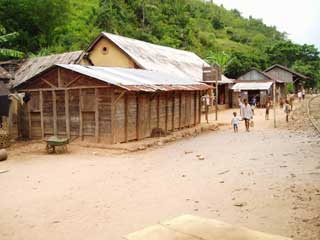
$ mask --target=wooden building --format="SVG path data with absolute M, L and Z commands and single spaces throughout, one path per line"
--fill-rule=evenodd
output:
M 232 86 L 233 94 L 233 107 L 238 107 L 238 99 L 239 95 L 242 99 L 248 99 L 249 103 L 254 96 L 257 101 L 257 106 L 264 107 L 268 97 L 272 97 L 273 95 L 272 87 L 275 82 L 276 86 L 276 101 L 278 101 L 282 98 L 286 98 L 286 86 L 283 80 L 278 79 L 274 78 L 268 74 L 257 69 L 254 68 L 237 78 L 233 87 Z
M 194 126 L 200 123 L 201 94 L 210 88 L 208 85 L 194 81 L 187 77 L 182 78 L 169 74 L 159 72 L 125 68 L 86 66 L 67 64 L 59 64 L 51 67 L 27 80 L 15 85 L 15 90 L 32 94 L 27 109 L 28 132 L 31 139 L 38 139 L 53 135 L 64 136 L 71 138 L 78 137 L 82 139 L 94 139 L 108 144 L 126 142 L 150 137 L 153 131 L 161 129 L 165 133 L 188 127 Z
M 279 64 L 275 64 L 264 71 L 268 74 L 268 75 L 276 79 L 282 80 L 285 84 L 292 83 L 296 92 L 302 87 L 304 81 L 308 79 L 308 77 L 300 73 L 294 71 L 286 67 Z

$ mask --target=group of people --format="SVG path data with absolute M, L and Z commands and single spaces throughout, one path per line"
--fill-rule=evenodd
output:
M 234 132 L 238 132 L 238 128 L 240 120 L 244 120 L 245 124 L 246 130 L 248 133 L 250 130 L 250 122 L 253 118 L 253 109 L 251 105 L 249 104 L 247 99 L 244 99 L 242 103 L 240 96 L 238 100 L 239 102 L 241 119 L 238 117 L 236 112 L 233 112 L 233 117 L 231 122 L 233 126 L 234 130 Z
M 244 120 L 245 124 L 246 131 L 249 132 L 250 130 L 250 126 L 253 126 L 253 120 L 255 105 L 250 102 L 250 104 L 249 104 L 247 99 L 241 100 L 240 96 L 238 100 L 240 109 L 240 114 L 241 118 L 237 116 L 237 112 L 233 112 L 233 116 L 231 122 L 232 125 L 235 133 L 239 131 L 238 130 L 239 124 L 241 120 Z M 293 100 L 291 97 L 290 100 L 286 99 L 283 104 L 283 110 L 286 116 L 286 122 L 288 122 L 290 113 L 292 110 Z M 269 121 L 269 116 L 270 110 L 272 106 L 272 102 L 270 98 L 268 98 L 268 99 L 265 106 L 265 119 Z M 303 94 L 303 98 L 304 100 L 304 96 Z

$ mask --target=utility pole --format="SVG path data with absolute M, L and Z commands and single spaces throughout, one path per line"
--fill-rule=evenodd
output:
M 274 128 L 275 128 L 277 127 L 276 122 L 276 82 L 277 81 L 273 80 L 273 104 L 274 120 Z

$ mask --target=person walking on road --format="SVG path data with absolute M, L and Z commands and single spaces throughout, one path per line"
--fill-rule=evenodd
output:
M 253 117 L 252 109 L 251 108 L 250 104 L 248 104 L 248 100 L 246 99 L 244 99 L 243 104 L 240 97 L 239 99 L 239 103 L 241 115 L 243 119 L 245 122 L 246 131 L 249 132 L 250 126 L 250 121 Z
M 286 122 L 290 121 L 289 120 L 289 115 L 291 110 L 290 109 L 289 101 L 287 100 L 285 100 L 285 103 L 283 107 L 284 111 L 286 115 Z

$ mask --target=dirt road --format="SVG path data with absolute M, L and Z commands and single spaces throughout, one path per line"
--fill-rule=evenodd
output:
M 309 131 L 300 132 L 288 131 L 285 123 L 281 122 L 278 129 L 272 129 L 272 121 L 263 121 L 263 111 L 257 111 L 256 115 L 255 128 L 249 133 L 245 133 L 243 123 L 238 134 L 234 134 L 228 126 L 217 132 L 212 132 L 144 151 L 127 154 L 111 154 L 104 150 L 90 149 L 71 149 L 72 154 L 56 155 L 46 155 L 29 145 L 10 152 L 10 160 L 0 163 L 0 170 L 10 170 L 0 174 L 0 240 L 43 240 L 85 239 L 96 240 L 104 239 L 120 240 L 123 235 L 165 219 L 172 218 L 182 214 L 190 214 L 212 218 L 262 231 L 302 239 L 320 239 L 320 138 Z M 229 123 L 232 111 L 226 111 L 220 115 L 220 120 Z M 198 154 L 203 156 L 205 160 L 199 160 Z

